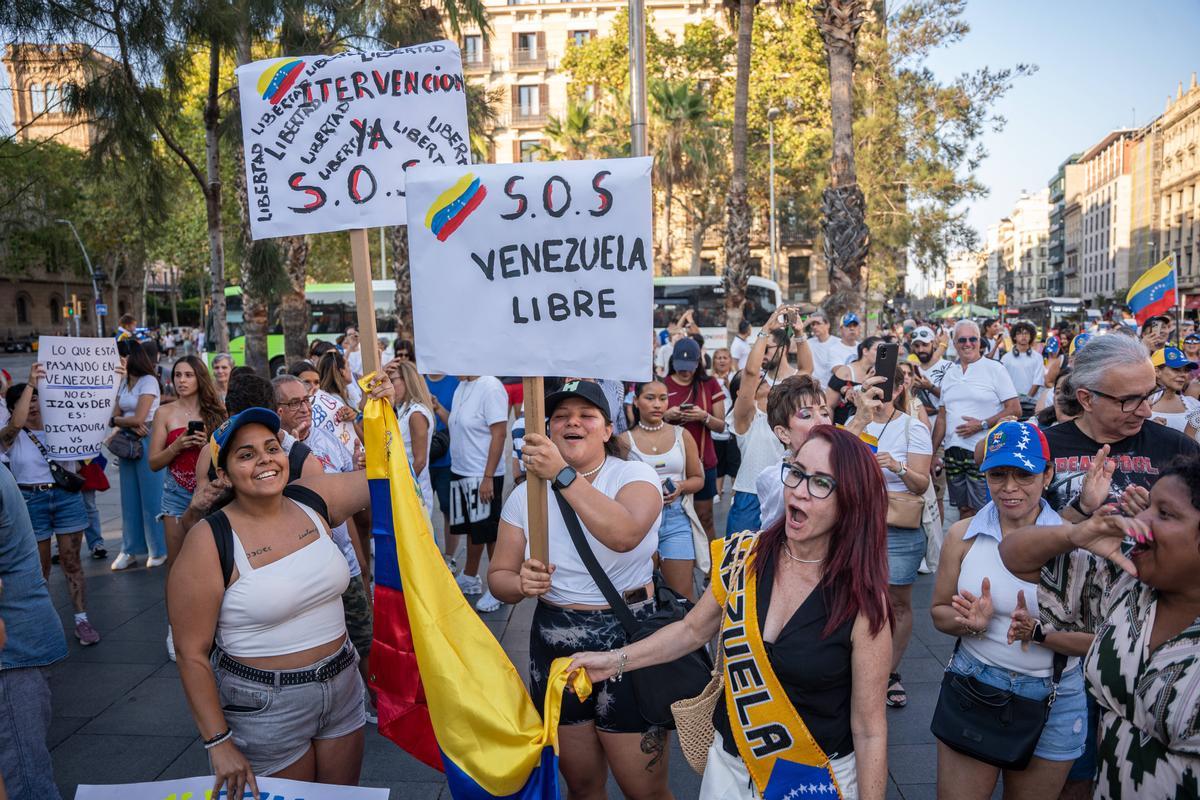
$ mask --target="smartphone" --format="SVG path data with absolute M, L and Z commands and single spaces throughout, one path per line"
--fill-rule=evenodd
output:
M 672 494 L 676 491 L 676 486 L 670 478 L 666 478 L 663 482 L 663 494 L 664 496 Z
M 205 429 L 205 425 L 203 421 L 193 420 L 188 422 L 187 429 L 187 435 L 203 434 Z
M 692 403 L 684 403 L 680 405 L 680 411 L 688 411 L 694 409 L 695 405 Z
M 888 403 L 892 400 L 899 353 L 899 343 L 892 342 L 882 344 L 878 347 L 875 361 L 874 374 L 886 378 L 881 387 L 883 393 L 883 401 Z

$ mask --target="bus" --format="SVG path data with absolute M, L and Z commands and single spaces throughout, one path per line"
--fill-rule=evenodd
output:
M 1018 306 L 1019 316 L 1032 322 L 1043 336 L 1050 330 L 1058 327 L 1061 321 L 1068 320 L 1078 323 L 1086 316 L 1082 299 L 1071 297 L 1046 297 L 1031 300 Z
M 724 287 L 720 276 L 686 276 L 682 277 L 654 277 L 654 331 L 662 330 L 687 309 L 693 309 L 693 316 L 705 339 L 706 349 L 713 350 L 726 346 Z M 358 325 L 354 283 L 349 282 L 307 284 L 306 295 L 310 310 L 308 340 L 324 339 L 332 341 L 348 327 Z M 745 318 L 756 328 L 764 324 L 781 303 L 781 292 L 777 282 L 751 275 L 747 288 Z M 230 343 L 230 353 L 236 366 L 244 364 L 245 338 L 241 287 L 230 286 L 225 288 L 227 321 Z M 378 336 L 389 339 L 395 339 L 394 297 L 395 285 L 393 280 L 373 280 L 373 287 Z M 279 306 L 271 301 L 268 306 L 268 358 L 270 374 L 276 375 L 285 364 L 284 342 Z M 213 338 L 211 328 L 207 333 L 210 351 Z

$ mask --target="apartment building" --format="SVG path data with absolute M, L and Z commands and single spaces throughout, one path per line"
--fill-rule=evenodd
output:
M 1005 291 L 1006 298 L 1012 298 L 1014 303 L 1011 252 L 1010 244 L 1013 228 L 1011 219 L 1005 218 L 987 228 L 985 265 L 987 289 L 987 303 L 998 303 L 1000 289 Z
M 1047 291 L 1050 296 L 1063 296 L 1065 285 L 1065 216 L 1067 204 L 1066 195 L 1066 170 L 1077 161 L 1079 154 L 1073 154 L 1061 164 L 1049 184 L 1049 199 L 1052 206 L 1050 220 L 1047 267 L 1049 274 Z
M 1007 242 L 1009 251 L 1008 260 L 1013 278 L 1012 289 L 1008 296 L 1010 304 L 1022 304 L 1036 298 L 1049 296 L 1049 239 L 1051 210 L 1050 189 L 1046 188 L 1034 193 L 1025 192 L 1020 196 L 1008 218 L 1011 222 L 1012 230 Z
M 1136 131 L 1132 129 L 1120 129 L 1110 133 L 1086 151 L 1077 162 L 1085 169 L 1080 201 L 1082 224 L 1080 254 L 1081 293 L 1084 299 L 1123 297 L 1131 282 L 1130 261 L 1132 206 L 1132 153 Z
M 1186 93 L 1181 82 L 1174 99 L 1170 100 L 1156 127 L 1161 143 L 1161 171 L 1159 177 L 1158 253 L 1162 256 L 1174 253 L 1180 292 L 1193 297 L 1187 307 L 1200 307 L 1200 155 L 1196 152 L 1200 146 L 1200 89 L 1195 72 Z

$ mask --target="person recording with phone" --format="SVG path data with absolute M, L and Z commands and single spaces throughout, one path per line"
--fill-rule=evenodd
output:
M 683 426 L 697 442 L 701 455 L 705 479 L 703 486 L 696 494 L 694 501 L 696 513 L 710 539 L 714 537 L 713 500 L 716 494 L 716 451 L 710 433 L 725 430 L 725 398 L 717 381 L 709 376 L 703 366 L 701 348 L 695 340 L 685 337 L 675 343 L 664 384 L 668 389 L 669 405 L 663 417 L 668 424 Z

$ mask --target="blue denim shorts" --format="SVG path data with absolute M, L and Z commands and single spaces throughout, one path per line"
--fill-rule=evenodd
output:
M 926 538 L 923 528 L 902 528 L 889 525 L 887 529 L 887 543 L 889 574 L 889 585 L 903 586 L 915 583 L 921 561 L 925 557 L 926 547 Z
M 24 497 L 36 539 L 42 541 L 49 539 L 51 535 L 81 532 L 88 527 L 89 521 L 81 493 L 67 491 L 56 487 L 44 490 L 21 490 Z
M 1082 660 L 1078 660 L 1064 672 L 1057 691 L 1056 699 L 1034 752 L 1034 756 L 1050 761 L 1074 761 L 1084 753 L 1088 727 L 1087 696 L 1082 670 Z M 1019 696 L 1042 701 L 1049 695 L 1052 678 L 1035 677 L 988 665 L 960 648 L 953 658 L 950 669 L 955 673 L 976 679 L 987 685 L 1013 692 Z
M 170 470 L 164 470 L 163 487 L 160 509 L 159 519 L 168 516 L 177 518 L 182 516 L 189 506 L 192 499 L 192 493 L 185 489 L 179 484 Z
M 761 506 L 757 495 L 749 492 L 735 491 L 732 500 L 727 517 L 725 536 L 728 537 L 746 530 L 755 531 L 761 529 Z
M 659 538 L 658 551 L 661 557 L 665 559 L 692 560 L 696 557 L 690 520 L 682 506 L 682 502 L 678 499 L 664 507 L 658 533 Z

